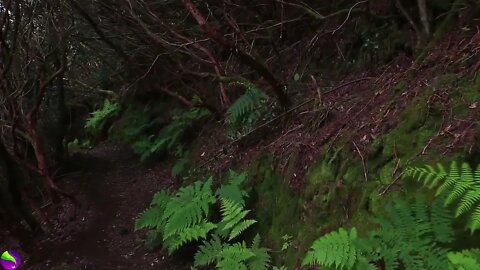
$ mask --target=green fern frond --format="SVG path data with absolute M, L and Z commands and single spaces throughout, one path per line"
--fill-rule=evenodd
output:
M 418 181 L 423 181 L 425 185 L 431 186 L 430 179 L 439 179 L 436 183 L 441 182 L 437 187 L 436 196 L 445 195 L 445 205 L 456 205 L 455 217 L 458 217 L 465 214 L 470 213 L 468 226 L 472 233 L 480 228 L 480 163 L 474 171 L 468 163 L 462 163 L 460 169 L 456 162 L 452 162 L 448 174 L 440 164 L 437 171 L 428 165 L 426 168 L 418 168 L 414 167 L 407 169 L 409 175 L 415 177 Z
M 479 229 L 480 229 L 480 208 L 478 205 L 475 210 L 473 212 L 470 219 L 468 226 L 471 232 L 472 233 Z
M 239 235 L 244 231 L 257 222 L 258 221 L 254 220 L 248 219 L 250 220 L 246 220 L 242 221 L 233 227 L 230 233 L 229 239 L 228 240 L 230 241 L 235 238 Z
M 248 270 L 247 265 L 248 260 L 256 255 L 248 248 L 244 242 L 240 243 L 236 243 L 231 245 L 225 246 L 219 254 L 216 266 L 217 269 L 220 270 L 243 269 Z
M 229 170 L 228 176 L 227 178 L 228 182 L 226 185 L 222 185 L 217 191 L 217 195 L 221 198 L 228 199 L 238 203 L 245 207 L 245 202 L 244 198 L 249 194 L 240 188 L 241 184 L 246 180 L 247 176 L 247 172 L 237 173 L 233 170 Z
M 453 270 L 480 270 L 480 250 L 476 249 L 472 249 L 474 250 L 465 250 L 458 252 L 452 252 L 448 253 L 448 257 L 450 264 L 450 269 Z
M 135 226 L 135 230 L 139 230 L 144 228 L 153 229 L 157 227 L 160 227 L 163 221 L 162 219 L 163 215 L 163 209 L 159 207 L 153 207 L 148 209 L 147 209 L 141 214 L 139 218 L 136 219 Z
M 342 228 L 338 230 L 325 235 L 314 242 L 310 250 L 307 254 L 302 263 L 302 266 L 311 265 L 318 265 L 328 267 L 335 267 L 338 269 L 352 269 L 357 260 L 358 252 L 353 242 L 357 237 L 357 232 L 355 228 L 353 228 L 349 231 Z
M 181 188 L 171 199 L 166 206 L 166 208 L 162 219 L 167 221 L 165 226 L 164 237 L 165 239 L 193 225 L 198 224 L 208 216 L 210 207 L 216 200 L 211 189 L 212 179 L 211 176 L 205 183 L 197 182 L 193 185 Z
M 249 269 L 252 270 L 267 270 L 269 267 L 271 263 L 271 258 L 269 254 L 268 253 L 269 250 L 266 248 L 260 247 L 260 244 L 261 240 L 259 235 L 257 234 L 252 241 L 252 244 L 250 249 L 254 255 L 248 262 Z
M 229 241 L 241 234 L 245 230 L 247 229 L 257 221 L 253 220 L 243 220 L 250 211 L 251 210 L 243 210 L 243 208 L 240 204 L 235 202 L 231 200 L 222 198 L 221 201 L 222 203 L 221 208 L 222 216 L 222 220 L 219 224 L 219 229 L 225 233 L 229 232 L 228 235 L 228 239 Z
M 381 227 L 371 233 L 370 237 L 375 246 L 383 247 L 378 252 L 376 259 L 381 258 L 385 263 L 387 269 L 398 269 L 402 265 L 404 269 L 445 269 L 448 264 L 446 260 L 447 249 L 440 247 L 437 243 L 450 243 L 453 239 L 452 216 L 441 202 L 435 202 L 431 209 L 426 205 L 425 200 L 422 196 L 418 196 L 415 201 L 411 203 L 405 200 L 396 200 L 394 204 L 387 205 L 385 209 L 385 214 L 374 221 Z
M 132 147 L 135 153 L 141 155 L 142 160 L 146 160 L 154 155 L 163 153 L 174 154 L 181 157 L 185 149 L 184 148 L 183 143 L 187 134 L 193 130 L 198 124 L 207 118 L 211 114 L 208 110 L 201 108 L 195 108 L 190 110 L 181 112 L 173 116 L 170 124 L 161 129 L 157 135 L 141 136 L 133 143 Z
M 86 120 L 85 127 L 86 129 L 92 132 L 99 132 L 104 126 L 107 121 L 112 118 L 118 115 L 121 109 L 120 104 L 116 102 L 112 102 L 106 98 L 102 107 L 95 111 L 91 113 L 91 117 Z
M 452 225 L 453 221 L 452 217 L 452 213 L 449 208 L 444 207 L 443 202 L 442 204 L 443 199 L 438 199 L 433 202 L 431 208 L 430 215 L 431 225 L 431 229 L 433 233 L 436 240 L 441 243 L 451 243 L 454 239 L 454 233 L 452 229 Z
M 164 224 L 163 216 L 166 206 L 166 205 L 171 198 L 171 196 L 167 191 L 162 191 L 155 194 L 153 199 L 151 203 L 151 208 L 145 210 L 135 222 L 135 231 L 144 228 L 151 228 L 149 229 L 161 228 Z
M 157 239 L 161 234 L 164 246 L 168 249 L 170 253 L 176 250 L 181 246 L 188 242 L 207 238 L 208 233 L 217 227 L 217 225 L 207 220 L 211 205 L 215 203 L 216 199 L 211 188 L 212 182 L 211 177 L 203 183 L 199 181 L 189 186 L 181 188 L 178 192 L 172 195 L 164 191 L 157 193 L 152 200 L 151 207 L 144 212 L 136 221 L 135 229 L 148 228 L 156 231 L 151 235 Z
M 220 253 L 223 249 L 224 245 L 220 239 L 217 235 L 213 235 L 213 238 L 209 241 L 204 241 L 195 255 L 194 262 L 194 266 L 205 266 L 211 264 L 216 261 L 217 258 Z
M 170 253 L 176 250 L 180 247 L 189 242 L 201 239 L 206 239 L 208 233 L 212 230 L 216 228 L 216 225 L 210 222 L 204 221 L 182 230 L 172 237 L 165 239 L 166 245 Z
M 239 80 L 231 83 L 247 88 L 245 94 L 238 98 L 229 108 L 226 113 L 226 123 L 228 126 L 228 132 L 230 137 L 234 137 L 238 133 L 246 132 L 252 128 L 260 116 L 260 109 L 265 101 L 268 97 L 254 84 L 246 80 Z

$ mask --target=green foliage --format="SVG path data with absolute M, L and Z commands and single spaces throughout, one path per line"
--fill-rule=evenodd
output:
M 215 263 L 216 265 L 216 269 L 222 270 L 223 269 L 228 270 L 232 269 L 265 270 L 269 268 L 271 260 L 267 248 L 260 248 L 260 239 L 259 235 L 256 235 L 252 242 L 252 245 L 248 248 L 245 242 L 230 244 L 222 242 L 219 237 L 214 235 L 211 241 L 205 241 L 203 245 L 199 249 L 195 256 L 194 266 L 203 266 Z
M 85 126 L 87 130 L 95 134 L 99 133 L 104 128 L 107 121 L 112 118 L 117 116 L 120 112 L 121 108 L 120 104 L 116 102 L 112 102 L 107 99 L 104 102 L 102 107 L 95 111 L 91 113 L 91 117 L 87 119 Z
M 303 264 L 308 265 L 316 264 L 337 269 L 376 269 L 367 262 L 384 262 L 386 269 L 448 269 L 448 250 L 442 244 L 449 243 L 454 239 L 452 223 L 453 218 L 448 209 L 442 206 L 441 202 L 437 201 L 430 207 L 426 204 L 424 197 L 418 197 L 412 202 L 398 198 L 394 203 L 387 205 L 383 216 L 377 218 L 373 221 L 379 225 L 378 229 L 371 231 L 367 238 L 357 238 L 357 233 L 355 227 L 348 231 L 342 228 L 324 236 L 314 242 L 311 250 L 305 258 Z
M 461 168 L 456 162 L 452 162 L 448 171 L 439 163 L 436 168 L 432 166 L 418 167 L 411 167 L 406 170 L 406 175 L 414 178 L 430 188 L 436 188 L 436 196 L 445 195 L 445 205 L 456 205 L 455 217 L 458 217 L 469 212 L 469 220 L 468 227 L 472 233 L 476 230 L 480 228 L 480 165 L 474 170 L 466 163 L 462 163 Z
M 187 152 L 185 153 L 184 153 L 182 157 L 176 162 L 172 168 L 172 177 L 175 177 L 180 175 L 184 173 L 188 169 L 188 165 L 190 161 L 188 155 L 190 154 Z
M 234 102 L 226 112 L 226 122 L 228 130 L 227 133 L 230 138 L 235 138 L 251 130 L 259 119 L 265 108 L 265 103 L 268 98 L 256 85 L 249 81 L 245 80 L 240 80 L 232 83 L 246 88 L 246 92 Z
M 153 125 L 151 120 L 153 111 L 150 107 L 141 108 L 137 105 L 130 105 L 125 111 L 120 119 L 114 123 L 109 131 L 109 138 L 116 142 L 132 145 L 139 141 L 147 139 L 148 130 Z
M 174 115 L 170 124 L 162 129 L 157 136 L 143 137 L 132 146 L 135 152 L 140 155 L 142 160 L 145 160 L 156 154 L 166 153 L 181 156 L 185 150 L 184 147 L 183 142 L 188 133 L 200 122 L 211 114 L 208 110 L 201 108 L 196 108 Z
M 146 210 L 137 220 L 135 225 L 135 229 L 148 228 L 155 230 L 157 232 L 151 236 L 157 237 L 157 234 L 161 235 L 164 245 L 171 253 L 184 244 L 193 240 L 202 239 L 206 238 L 208 232 L 216 228 L 216 225 L 207 221 L 210 207 L 216 200 L 211 188 L 212 178 L 209 178 L 205 183 L 197 182 L 193 185 L 181 188 L 177 193 L 171 196 L 163 192 L 156 194 L 152 203 L 152 207 Z
M 238 238 L 240 234 L 257 222 L 251 219 L 245 219 L 250 210 L 244 210 L 244 198 L 247 194 L 239 189 L 239 185 L 245 180 L 246 174 L 231 171 L 229 175 L 229 181 L 226 186 L 222 186 L 214 193 L 211 188 L 212 182 L 211 177 L 204 182 L 197 182 L 192 185 L 181 188 L 176 194 L 170 194 L 162 191 L 155 195 L 149 209 L 145 210 L 136 221 L 135 230 L 146 228 L 149 229 L 147 244 L 155 246 L 161 243 L 171 253 L 187 243 L 198 240 L 204 240 L 195 256 L 195 266 L 201 266 L 215 263 L 217 269 L 242 269 L 261 270 L 268 269 L 270 262 L 270 257 L 267 249 L 260 247 L 260 236 L 254 238 L 250 247 L 246 246 L 245 242 L 230 243 L 233 239 Z M 219 223 L 215 223 L 210 220 L 210 212 L 214 204 L 220 202 L 220 207 L 222 219 Z
M 229 241 L 241 234 L 245 230 L 256 222 L 255 220 L 247 219 L 245 221 L 245 218 L 250 211 L 248 210 L 243 210 L 242 205 L 234 201 L 225 198 L 221 198 L 221 204 L 222 220 L 219 224 L 219 230 L 221 235 L 228 236 Z
M 217 195 L 221 197 L 221 198 L 225 198 L 231 200 L 240 204 L 243 206 L 245 205 L 244 197 L 247 197 L 248 193 L 240 188 L 241 184 L 246 180 L 247 176 L 247 172 L 237 173 L 232 170 L 230 170 L 227 177 L 228 183 L 220 187 L 217 191 Z
M 448 258 L 450 262 L 450 269 L 453 270 L 480 270 L 480 250 L 478 249 L 474 249 L 470 250 L 465 250 L 458 252 L 451 252 L 448 254 Z
M 393 204 L 389 204 L 385 209 L 385 215 L 374 220 L 381 227 L 371 232 L 367 241 L 364 250 L 370 260 L 380 260 L 384 261 L 387 269 L 398 269 L 402 264 L 405 269 L 446 269 L 448 264 L 446 254 L 449 251 L 441 247 L 440 243 L 447 243 L 453 240 L 452 216 L 450 214 L 448 209 L 441 207 L 441 203 L 436 201 L 432 207 L 428 207 L 423 197 L 419 197 L 412 202 L 400 199 L 396 200 Z M 383 247 L 379 250 L 378 251 L 378 247 Z
M 338 230 L 325 235 L 315 241 L 303 261 L 302 265 L 320 265 L 328 267 L 334 266 L 338 269 L 352 269 L 357 259 L 357 249 L 353 242 L 357 237 L 357 232 L 355 228 L 348 231 L 342 228 Z

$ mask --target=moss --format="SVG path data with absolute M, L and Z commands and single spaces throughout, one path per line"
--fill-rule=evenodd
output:
M 255 206 L 254 208 L 258 224 L 258 230 L 270 248 L 274 250 L 280 250 L 282 246 L 282 236 L 286 234 L 296 236 L 300 226 L 304 226 L 301 221 L 301 210 L 300 206 L 303 204 L 299 196 L 295 194 L 275 171 L 271 164 L 275 164 L 274 160 L 270 158 L 263 158 L 253 162 L 248 170 L 249 172 L 249 181 L 254 182 L 254 195 L 252 199 Z M 284 259 L 280 253 L 273 253 L 276 262 L 282 262 Z
M 403 80 L 398 81 L 393 87 L 393 90 L 396 92 L 400 92 L 405 90 L 406 89 L 408 85 L 407 86 L 407 81 Z
M 474 82 L 468 79 L 464 79 L 459 82 L 457 89 L 452 89 L 450 99 L 450 101 L 453 113 L 458 117 L 467 117 L 471 110 L 469 107 L 473 105 L 479 106 L 479 104 L 473 104 L 480 101 L 480 78 L 477 78 Z

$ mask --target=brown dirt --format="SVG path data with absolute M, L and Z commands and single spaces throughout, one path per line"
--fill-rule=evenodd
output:
M 74 270 L 81 269 L 101 270 L 114 269 L 187 269 L 185 262 L 181 262 L 179 258 L 167 258 L 166 254 L 159 251 L 150 252 L 144 249 L 140 240 L 145 237 L 144 232 L 139 233 L 133 231 L 135 218 L 148 206 L 155 192 L 164 189 L 174 188 L 176 184 L 170 176 L 170 172 L 163 164 L 152 168 L 139 163 L 138 158 L 125 149 L 108 146 L 102 146 L 87 153 L 76 155 L 72 160 L 76 170 L 63 176 L 59 183 L 67 190 L 77 190 L 76 196 L 83 205 L 78 209 L 74 220 L 65 213 L 71 213 L 71 206 L 56 210 L 52 205 L 48 211 L 53 217 L 52 228 L 50 233 L 35 240 L 35 253 L 28 255 L 24 269 L 70 269 Z

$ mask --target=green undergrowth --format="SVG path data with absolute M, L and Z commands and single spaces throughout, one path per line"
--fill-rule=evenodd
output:
M 148 107 L 143 108 L 138 105 L 132 105 L 127 109 L 125 114 L 110 128 L 110 140 L 124 144 L 129 145 L 133 152 L 140 156 L 142 161 L 167 155 L 174 156 L 181 158 L 186 156 L 186 149 L 185 144 L 193 135 L 211 114 L 208 110 L 201 108 L 194 108 L 187 110 L 175 110 L 169 115 L 160 114 L 152 108 Z M 163 117 L 154 117 L 159 114 Z
M 366 162 L 365 168 L 348 135 L 334 143 L 323 146 L 322 154 L 308 172 L 303 190 L 293 192 L 288 183 L 292 178 L 290 173 L 279 170 L 275 164 L 280 163 L 273 157 L 264 157 L 251 163 L 249 169 L 250 183 L 254 188 L 253 206 L 258 222 L 259 233 L 263 236 L 268 246 L 274 251 L 282 248 L 283 236 L 288 235 L 295 239 L 285 252 L 272 252 L 272 256 L 277 264 L 283 264 L 290 268 L 299 264 L 309 246 L 316 238 L 340 227 L 356 227 L 359 233 L 366 233 L 375 227 L 370 218 L 379 214 L 385 204 L 407 193 L 426 193 L 417 184 L 403 181 L 398 175 L 409 165 L 416 165 L 441 161 L 447 163 L 452 159 L 457 159 L 465 157 L 461 153 L 449 157 L 441 156 L 437 146 L 426 147 L 424 155 L 421 154 L 429 142 L 437 133 L 442 123 L 442 112 L 438 104 L 429 101 L 429 97 L 437 91 L 435 87 L 429 87 L 411 101 L 399 116 L 395 126 L 373 141 L 364 153 Z M 473 102 L 476 98 L 476 88 L 463 86 L 460 82 L 459 86 L 463 91 L 460 95 L 464 107 L 466 101 Z M 436 88 L 452 86 L 449 76 L 440 76 Z M 450 101 L 457 102 L 455 97 Z M 293 159 L 298 157 L 294 154 Z

